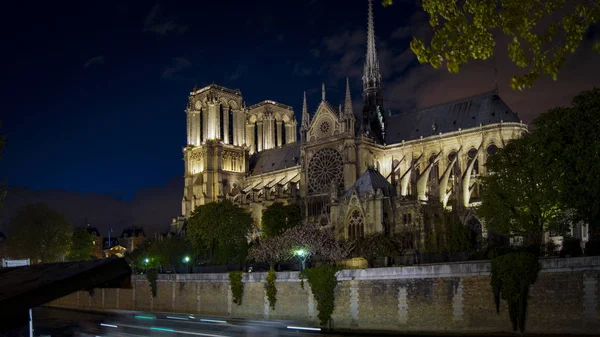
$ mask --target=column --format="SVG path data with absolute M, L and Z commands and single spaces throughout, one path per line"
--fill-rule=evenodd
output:
M 208 115 L 206 119 L 207 119 L 207 130 L 206 139 L 215 139 L 216 137 L 216 132 L 217 120 L 216 118 L 218 106 L 215 102 L 209 102 L 208 105 Z
M 246 144 L 250 149 L 250 154 L 252 154 L 256 152 L 256 150 L 254 138 L 254 124 L 250 123 L 246 124 Z
M 238 113 L 239 123 L 238 121 L 239 128 L 238 133 L 239 131 L 239 138 L 238 136 L 240 146 L 246 143 L 246 130 L 244 126 L 246 122 L 245 114 L 245 110 L 239 110 Z M 251 135 L 254 135 L 253 131 Z
M 263 121 L 261 120 L 262 121 L 257 121 L 257 132 L 258 138 L 257 147 L 257 151 L 259 152 L 263 150 Z
M 230 110 L 229 106 L 223 106 L 223 141 L 225 144 L 229 144 L 229 112 Z
M 201 111 L 202 125 L 202 138 L 205 142 L 207 138 L 208 140 L 208 109 L 204 107 L 203 107 Z
M 286 144 L 290 144 L 295 142 L 294 137 L 295 139 L 295 132 L 296 132 L 291 122 L 287 122 L 286 124 L 285 122 L 286 138 Z
M 186 130 L 187 140 L 187 144 L 191 144 L 192 143 L 191 126 L 192 123 L 191 118 L 192 118 L 191 113 L 190 111 L 186 111 Z
M 193 140 L 195 141 L 195 145 L 199 145 L 201 144 L 200 125 L 200 116 L 199 112 L 194 112 L 193 126 L 195 139 Z
M 221 123 L 221 111 L 220 102 L 218 102 L 214 105 L 216 106 L 215 113 L 215 122 L 214 126 L 215 132 L 215 139 L 222 139 L 222 136 L 220 131 Z
M 232 110 L 232 123 L 233 131 L 232 138 L 233 136 L 232 143 L 232 144 L 237 146 L 241 145 L 239 141 L 239 133 L 238 128 L 240 127 L 239 124 L 238 110 Z
M 282 131 L 282 121 L 276 121 L 277 128 L 276 133 L 277 131 L 277 147 L 281 147 L 283 142 L 282 136 L 283 138 Z

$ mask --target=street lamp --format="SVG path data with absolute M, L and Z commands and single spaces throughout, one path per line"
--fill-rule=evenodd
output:
M 183 263 L 184 262 L 186 266 L 186 271 L 189 273 L 190 272 L 188 262 L 189 264 L 190 258 L 189 256 L 185 256 L 183 259 Z
M 303 249 L 299 249 L 295 251 L 295 255 L 298 256 L 299 259 L 301 263 L 300 270 L 301 271 L 305 269 L 305 262 L 309 255 L 307 251 Z
M 144 263 L 147 264 L 148 264 L 150 260 L 148 259 L 150 258 L 145 258 Z

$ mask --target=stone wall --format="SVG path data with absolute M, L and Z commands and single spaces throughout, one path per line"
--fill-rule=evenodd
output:
M 500 314 L 496 314 L 490 281 L 490 264 L 486 262 L 413 266 L 411 267 L 343 270 L 338 273 L 339 283 L 335 291 L 335 310 L 332 318 L 334 329 L 379 330 L 403 332 L 457 332 L 461 333 L 510 332 L 507 304 L 501 303 Z M 157 297 L 153 298 L 144 275 L 133 275 L 133 289 L 96 289 L 92 297 L 88 292 L 77 292 L 53 302 L 52 306 L 74 308 L 107 310 L 112 309 L 184 313 L 266 319 L 290 319 L 302 324 L 318 325 L 316 303 L 307 283 L 301 288 L 297 272 L 279 272 L 277 276 L 277 302 L 275 311 L 269 307 L 264 288 L 266 273 L 244 273 L 243 280 L 245 285 L 242 305 L 233 304 L 227 274 L 180 274 L 159 276 Z M 526 330 L 531 333 L 556 334 L 595 333 L 600 330 L 600 257 L 584 257 L 580 258 L 540 260 L 543 268 L 530 292 L 528 317 Z

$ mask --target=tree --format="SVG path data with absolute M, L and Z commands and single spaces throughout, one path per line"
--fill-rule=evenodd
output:
M 379 234 L 370 235 L 354 240 L 351 244 L 353 248 L 348 257 L 360 257 L 366 259 L 370 268 L 373 266 L 373 261 L 377 258 L 387 257 L 399 255 L 399 251 L 396 242 L 390 237 L 383 235 L 383 233 L 377 233 Z
M 461 0 L 457 1 L 437 0 L 422 0 L 422 9 L 430 15 L 429 23 L 433 29 L 433 36 L 428 44 L 414 36 L 410 47 L 421 63 L 428 63 L 437 69 L 445 63 L 449 72 L 454 73 L 458 72 L 461 66 L 471 60 L 487 59 L 493 55 L 500 31 L 509 38 L 508 49 L 510 58 L 518 67 L 527 69 L 527 74 L 512 76 L 511 88 L 521 90 L 526 87 L 531 87 L 542 74 L 551 75 L 555 80 L 559 71 L 564 65 L 566 53 L 574 53 L 579 47 L 589 27 L 598 22 L 600 15 L 600 3 L 596 0 Z M 594 45 L 595 51 L 600 51 L 600 44 L 597 40 Z M 392 4 L 393 0 L 383 0 L 384 6 Z
M 182 238 L 178 236 L 159 237 L 157 240 L 152 240 L 148 247 L 147 253 L 145 258 L 151 259 L 153 264 L 155 264 L 160 268 L 168 267 L 177 268 L 188 262 L 183 261 L 185 257 L 190 257 L 190 251 L 189 244 Z
M 0 183 L 0 207 L 3 203 L 3 201 L 6 195 L 6 191 L 4 187 L 4 183 Z M 0 134 L 0 159 L 1 161 L 2 157 L 1 155 L 4 149 L 5 145 L 5 136 L 4 134 Z M 0 128 L 2 125 L 1 120 L 0 122 Z
M 11 253 L 18 258 L 29 258 L 33 261 L 39 261 L 44 263 L 64 261 L 69 250 L 71 241 L 71 226 L 64 216 L 51 208 L 45 204 L 40 203 L 36 204 L 29 204 L 20 209 L 9 224 L 7 232 L 9 233 L 7 244 Z
M 231 261 L 239 262 L 244 261 L 247 253 L 249 236 L 253 227 L 253 220 L 250 214 L 244 209 L 227 200 L 219 202 L 213 202 L 197 207 L 191 215 L 188 221 L 187 226 L 186 237 L 191 246 L 198 255 L 207 254 L 213 263 L 227 263 Z
M 539 151 L 535 147 L 531 134 L 526 134 L 522 138 L 510 141 L 507 145 L 496 154 L 488 158 L 486 165 L 490 173 L 482 178 L 481 203 L 476 212 L 485 220 L 490 231 L 506 234 L 510 236 L 520 236 L 527 240 L 527 244 L 536 245 L 541 244 L 542 234 L 549 230 L 564 231 L 559 220 L 563 212 L 558 201 L 559 192 L 552 173 L 548 169 L 552 159 L 541 156 Z
M 278 235 L 287 229 L 296 226 L 302 222 L 301 208 L 294 204 L 288 205 L 283 205 L 282 203 L 276 202 L 266 208 L 262 215 L 262 229 L 264 237 L 270 237 Z
M 332 229 L 326 228 L 322 229 L 318 224 L 303 224 L 288 229 L 278 236 L 263 239 L 259 244 L 251 248 L 249 252 L 248 258 L 260 262 L 270 263 L 272 265 L 279 262 L 292 259 L 301 251 L 301 258 L 307 259 L 312 257 L 324 262 L 334 262 L 346 258 L 352 247 L 346 243 L 336 240 Z
M 590 239 L 594 241 L 600 240 L 598 233 L 600 229 L 600 200 L 597 196 L 600 192 L 600 166 L 598 160 L 600 153 L 600 89 L 595 89 L 582 92 L 573 99 L 571 107 L 552 109 L 542 114 L 533 121 L 533 128 L 532 137 L 535 146 L 550 163 L 545 169 L 553 176 L 554 183 L 558 185 L 559 198 L 564 208 L 571 210 L 568 214 L 572 214 L 570 220 L 574 223 L 581 221 L 589 224 Z
M 81 261 L 90 260 L 92 256 L 94 244 L 93 243 L 93 239 L 90 233 L 86 229 L 80 228 L 76 228 L 73 232 L 71 236 L 71 242 L 70 249 L 68 255 L 68 261 Z

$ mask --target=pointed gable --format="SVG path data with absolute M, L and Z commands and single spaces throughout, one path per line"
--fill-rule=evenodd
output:
M 353 186 L 346 192 L 346 196 L 351 196 L 354 189 L 358 195 L 369 193 L 371 190 L 376 191 L 379 189 L 381 189 L 384 196 L 395 196 L 395 188 L 388 182 L 386 178 L 381 175 L 378 171 L 373 168 L 368 168 L 357 180 Z
M 334 108 L 327 101 L 323 100 L 319 105 L 315 114 L 311 121 L 308 137 L 308 141 L 312 141 L 330 137 L 341 133 L 341 124 L 339 112 Z

